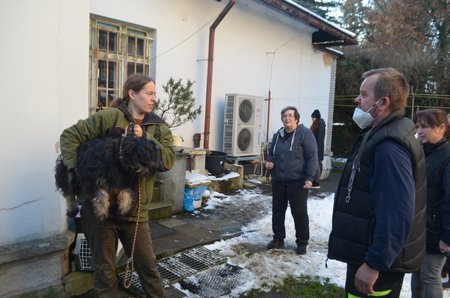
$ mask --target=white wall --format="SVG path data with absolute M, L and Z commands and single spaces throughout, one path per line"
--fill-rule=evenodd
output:
M 301 122 L 309 127 L 311 123 L 311 112 L 322 104 L 325 112 L 328 105 L 329 91 L 329 81 L 331 66 L 324 65 L 323 53 L 312 50 L 311 39 L 312 29 L 296 22 L 292 23 L 287 19 L 274 12 L 266 12 L 267 15 L 256 14 L 257 11 L 261 13 L 262 7 L 252 1 L 244 1 L 229 18 L 224 19 L 223 24 L 229 30 L 223 38 L 218 37 L 216 44 L 219 49 L 225 48 L 215 61 L 215 84 L 223 83 L 214 88 L 216 99 L 215 106 L 218 111 L 222 109 L 223 94 L 228 93 L 230 89 L 237 93 L 252 94 L 268 98 L 268 90 L 271 89 L 271 98 L 269 134 L 269 140 L 276 130 L 281 127 L 280 110 L 289 104 L 297 107 L 301 116 Z M 222 137 L 222 133 L 219 129 L 216 138 L 217 144 L 221 144 L 218 140 Z M 238 37 L 231 32 L 239 32 Z M 221 128 L 222 121 L 217 124 Z M 222 82 L 232 82 L 227 84 Z
M 3 139 L 0 157 L 0 225 L 2 229 L 0 245 L 45 237 L 65 229 L 65 205 L 60 195 L 55 191 L 53 167 L 57 154 L 57 142 L 63 129 L 88 115 L 89 61 L 89 16 L 93 14 L 150 28 L 156 30 L 154 59 L 159 97 L 165 98 L 161 87 L 170 77 L 195 80 L 194 93 L 199 105 L 205 105 L 209 27 L 226 5 L 228 1 L 200 0 L 131 0 L 126 2 L 117 0 L 0 0 L 0 27 L 2 31 L 2 44 L 0 52 L 2 99 L 3 107 L 0 111 L 0 121 Z M 216 29 L 212 95 L 210 149 L 222 150 L 224 93 L 239 93 L 267 97 L 269 88 L 272 93 L 270 135 L 281 126 L 279 112 L 285 105 L 296 105 L 300 110 L 302 122 L 309 127 L 311 112 L 318 107 L 327 118 L 331 65 L 324 54 L 311 48 L 312 28 L 273 11 L 251 0 L 239 0 Z M 186 146 L 191 146 L 193 133 L 203 133 L 204 119 L 204 113 L 197 120 L 175 130 L 184 137 Z
M 2 229 L 0 236 L 0 245 L 36 239 L 54 234 L 65 229 L 64 203 L 55 191 L 53 171 L 56 156 L 55 145 L 62 127 L 87 114 L 87 88 L 88 26 L 87 1 L 75 0 L 44 0 L 40 1 L 26 0 L 7 1 L 1 0 L 0 5 L 0 28 L 2 28 L 2 45 L 0 49 L 0 64 L 2 68 L 0 75 L 0 83 L 2 91 L 2 108 L 0 112 L 0 124 L 3 138 L 0 157 L 0 225 Z
M 220 3 L 213 0 L 133 0 L 125 2 L 117 0 L 91 0 L 91 13 L 105 17 L 127 22 L 156 30 L 154 41 L 157 49 L 153 53 L 154 58 L 151 63 L 156 64 L 156 74 L 155 78 L 157 86 L 158 98 L 163 99 L 168 98 L 161 87 L 172 77 L 176 79 L 181 78 L 185 83 L 187 79 L 195 82 L 193 87 L 194 95 L 197 101 L 197 105 L 205 106 L 206 82 L 209 27 L 224 7 L 224 3 Z M 182 127 L 175 128 L 174 132 L 182 135 L 186 141 L 183 145 L 192 146 L 192 134 L 203 132 L 204 113 L 193 123 L 188 123 Z
M 309 127 L 311 123 L 310 115 L 314 109 L 319 108 L 325 118 L 328 105 L 330 71 L 332 66 L 324 63 L 324 53 L 312 50 L 311 41 L 312 28 L 273 11 L 252 0 L 240 0 L 227 14 L 215 31 L 215 44 L 212 93 L 210 149 L 222 150 L 224 97 L 226 93 L 240 93 L 267 98 L 269 87 L 272 92 L 270 135 L 281 126 L 279 115 L 280 109 L 289 104 L 299 107 L 302 122 Z M 229 1 L 218 2 L 211 0 L 155 0 L 151 1 L 135 0 L 129 2 L 102 0 L 91 0 L 91 13 L 156 29 L 156 60 L 156 78 L 159 97 L 163 99 L 165 95 L 161 87 L 170 77 L 194 80 L 194 96 L 197 100 L 197 104 L 205 107 L 209 27 Z M 204 112 L 198 119 L 174 130 L 176 134 L 183 136 L 185 146 L 192 146 L 192 137 L 194 133 L 204 133 Z

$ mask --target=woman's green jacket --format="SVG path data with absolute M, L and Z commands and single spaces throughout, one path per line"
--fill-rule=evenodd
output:
M 81 143 L 107 135 L 110 129 L 117 127 L 125 129 L 131 123 L 135 123 L 125 104 L 121 103 L 117 108 L 107 108 L 98 112 L 84 120 L 80 120 L 75 124 L 69 127 L 63 131 L 60 137 L 60 146 L 64 164 L 70 169 L 76 168 L 77 150 Z M 163 167 L 161 171 L 169 170 L 173 165 L 175 161 L 175 153 L 172 144 L 172 135 L 170 130 L 166 123 L 159 117 L 153 113 L 149 113 L 144 119 L 141 125 L 145 133 L 146 138 L 153 141 L 160 148 Z M 133 216 L 121 217 L 117 219 L 132 221 L 148 221 L 148 212 L 151 200 L 152 200 L 155 176 L 151 176 L 140 183 L 140 208 L 139 217 L 136 213 Z

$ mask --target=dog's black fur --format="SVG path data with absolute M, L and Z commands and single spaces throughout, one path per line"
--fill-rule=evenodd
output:
M 137 196 L 137 179 L 145 178 L 155 174 L 162 166 L 160 151 L 155 143 L 145 138 L 137 138 L 129 134 L 124 135 L 124 129 L 115 128 L 106 136 L 86 142 L 80 145 L 77 152 L 77 162 L 76 169 L 69 171 L 63 162 L 61 154 L 56 161 L 55 172 L 56 187 L 68 201 L 68 216 L 74 216 L 78 211 L 78 204 L 77 199 L 81 197 L 92 200 L 96 216 L 102 220 L 108 215 L 110 207 L 117 205 L 117 212 L 122 215 L 126 215 L 133 205 L 133 201 Z

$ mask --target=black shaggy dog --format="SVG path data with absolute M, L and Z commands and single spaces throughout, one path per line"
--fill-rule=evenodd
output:
M 111 207 L 116 206 L 118 214 L 126 215 L 133 205 L 133 200 L 137 199 L 138 193 L 138 180 L 155 174 L 162 165 L 160 152 L 155 143 L 145 138 L 138 138 L 128 134 L 124 135 L 124 130 L 119 128 L 113 128 L 108 136 L 103 137 L 86 142 L 80 145 L 77 152 L 77 163 L 76 170 L 69 171 L 63 163 L 63 158 L 61 154 L 57 159 L 55 169 L 55 178 L 57 190 L 67 199 L 68 208 L 67 212 L 68 216 L 75 216 L 78 211 L 77 197 L 81 196 L 92 201 L 95 214 L 99 219 L 104 220 L 108 214 Z

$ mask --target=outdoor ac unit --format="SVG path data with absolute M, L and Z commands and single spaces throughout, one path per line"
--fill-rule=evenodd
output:
M 261 97 L 236 94 L 226 94 L 224 122 L 224 137 L 223 141 L 224 147 L 224 152 L 231 156 L 253 156 L 260 155 L 261 148 L 261 144 L 263 137 L 262 133 L 263 119 L 263 109 L 264 99 Z

